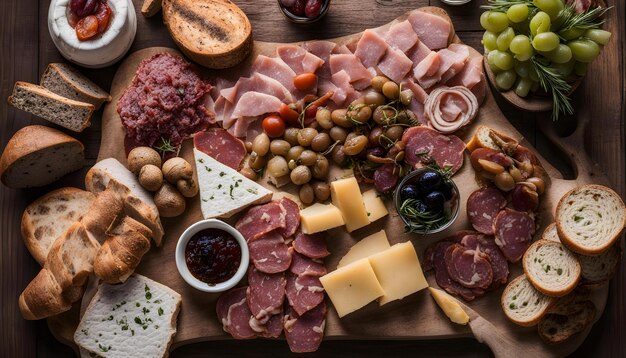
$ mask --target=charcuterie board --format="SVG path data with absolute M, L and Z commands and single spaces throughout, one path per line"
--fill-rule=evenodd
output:
M 468 327 L 452 324 L 442 313 L 425 290 L 382 307 L 372 304 L 340 320 L 330 304 L 325 333 L 327 339 L 440 339 L 475 336 L 489 345 L 494 352 L 505 351 L 512 355 L 564 356 L 572 352 L 583 342 L 588 330 L 561 345 L 549 346 L 541 341 L 535 329 L 519 327 L 507 320 L 500 307 L 501 288 L 467 304 L 472 310 L 473 324 Z M 216 316 L 215 303 L 219 295 L 199 292 L 185 283 L 178 273 L 174 260 L 174 252 L 178 237 L 191 224 L 202 219 L 198 200 L 192 198 L 184 215 L 174 219 L 162 219 L 166 234 L 162 248 L 152 248 L 136 271 L 170 287 L 181 294 L 183 301 L 173 348 L 193 342 L 228 338 Z M 325 260 L 326 268 L 333 270 L 347 249 L 360 239 L 384 228 L 392 244 L 412 240 L 421 258 L 426 246 L 457 231 L 469 228 L 465 207 L 468 196 L 478 187 L 466 154 L 466 163 L 453 178 L 460 190 L 461 212 L 455 223 L 445 231 L 427 237 L 404 233 L 404 226 L 394 209 L 391 200 L 386 201 L 390 216 L 348 235 L 342 227 L 328 232 L 328 245 L 332 255 Z M 105 107 L 102 124 L 102 140 L 98 160 L 114 157 L 125 164 L 124 130 L 116 110 L 117 101 L 131 82 L 140 61 L 157 53 L 177 51 L 166 48 L 148 48 L 130 55 L 120 66 L 114 78 L 111 90 L 112 102 Z M 570 155 L 577 178 L 573 180 L 560 179 L 558 172 L 535 151 L 550 176 L 550 183 L 541 201 L 539 234 L 552 220 L 556 203 L 565 192 L 577 185 L 591 182 L 604 184 L 606 180 L 600 175 L 594 175 L 594 168 L 590 160 L 551 135 L 557 145 Z M 519 140 L 524 145 L 531 147 L 501 113 L 491 93 L 487 90 L 487 95 L 473 124 L 456 133 L 463 140 L 467 142 L 478 125 L 486 125 Z M 256 42 L 251 56 L 243 63 L 234 68 L 217 72 L 206 71 L 207 78 L 224 77 L 231 80 L 247 75 L 251 63 L 258 54 L 274 56 L 277 43 Z M 78 321 L 78 312 L 74 311 L 49 320 L 50 329 L 63 342 L 72 344 L 72 336 Z M 606 304 L 608 285 L 594 292 L 592 298 L 600 315 Z M 181 151 L 181 155 L 192 162 L 192 143 L 187 140 Z M 350 44 L 359 39 L 360 33 L 332 40 L 341 44 Z M 511 265 L 510 279 L 521 273 L 521 264 Z M 447 16 L 440 8 L 429 8 L 427 10 Z M 433 275 L 427 275 L 429 283 L 436 286 Z M 584 123 L 575 134 L 582 134 Z M 331 171 L 330 180 L 337 174 Z M 406 19 L 405 15 L 393 21 Z M 452 33 L 455 42 L 460 40 Z M 237 217 L 227 220 L 232 223 Z

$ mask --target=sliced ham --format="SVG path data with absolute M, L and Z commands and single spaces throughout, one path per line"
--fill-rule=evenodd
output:
M 418 40 L 418 36 L 413 29 L 411 23 L 407 20 L 400 22 L 392 25 L 385 35 L 385 39 L 387 43 L 391 48 L 399 50 L 405 53 L 410 49 L 416 44 Z
M 329 58 L 332 51 L 336 46 L 336 44 L 332 42 L 328 41 L 313 41 L 304 43 L 304 47 L 313 54 L 325 62 L 317 69 L 316 73 L 320 79 L 330 79 L 331 75 L 329 62 Z
M 441 63 L 441 59 L 438 52 L 431 51 L 423 60 L 416 65 L 414 69 L 413 76 L 423 88 L 429 88 L 436 84 L 439 80 L 436 75 L 439 69 Z
M 262 132 L 261 123 L 262 116 L 257 116 L 253 117 L 243 117 L 237 118 L 233 121 L 233 125 L 228 128 L 228 132 L 234 136 L 238 138 L 246 138 L 244 137 L 254 138 L 260 133 Z
M 292 260 L 290 268 L 290 272 L 298 276 L 303 275 L 317 276 L 320 277 L 326 274 L 327 270 L 323 264 L 303 255 L 296 252 L 292 252 Z
M 248 92 L 243 94 L 237 103 L 230 117 L 233 118 L 259 116 L 268 113 L 277 112 L 282 102 L 281 100 L 274 96 L 258 92 Z
M 263 273 L 252 266 L 248 271 L 248 288 L 246 293 L 247 303 L 254 318 L 261 324 L 266 324 L 272 315 L 281 313 L 285 296 L 286 279 L 284 273 L 270 274 Z
M 300 209 L 297 203 L 285 197 L 284 197 L 278 201 L 284 213 L 285 217 L 285 229 L 279 229 L 284 238 L 292 237 L 296 232 L 300 224 Z
M 472 226 L 479 232 L 489 235 L 493 235 L 493 225 L 497 214 L 507 205 L 507 200 L 498 189 L 491 187 L 483 188 L 473 192 L 468 198 L 467 203 L 467 213 Z
M 419 167 L 427 164 L 430 160 L 434 160 L 441 168 L 450 167 L 453 174 L 460 169 L 463 163 L 463 153 L 465 149 L 465 143 L 459 138 L 453 135 L 446 135 L 439 133 L 432 129 L 422 126 L 410 128 L 404 132 L 402 140 L 405 144 L 405 161 L 415 167 Z
M 410 89 L 413 93 L 414 97 L 419 103 L 423 104 L 427 101 L 428 95 L 420 85 L 416 83 L 411 79 L 407 77 L 402 83 L 405 88 Z
M 287 64 L 297 75 L 305 72 L 315 73 L 316 71 L 325 61 L 311 53 L 301 46 L 288 44 L 277 47 L 276 52 L 283 62 Z
M 429 96 L 425 104 L 424 112 L 429 121 L 430 125 L 439 132 L 446 134 L 450 134 L 467 125 L 475 118 L 478 112 L 479 106 L 478 100 L 470 90 L 463 86 L 449 87 L 443 86 L 432 91 Z
M 307 257 L 314 259 L 321 259 L 327 257 L 330 253 L 327 248 L 326 240 L 324 236 L 320 233 L 314 234 L 305 234 L 300 231 L 298 231 L 292 244 L 294 250 L 298 253 Z
M 301 316 L 290 307 L 286 309 L 283 323 L 284 327 L 285 337 L 292 352 L 297 353 L 313 352 L 317 350 L 323 339 L 326 320 L 326 303 L 322 301 L 318 306 L 310 310 Z
M 380 61 L 386 53 L 388 46 L 386 41 L 378 34 L 374 31 L 368 29 L 364 31 L 357 44 L 355 55 L 365 67 L 375 67 Z
M 334 54 L 330 55 L 329 61 L 332 74 L 335 74 L 342 70 L 346 72 L 350 79 L 350 83 L 365 79 L 371 80 L 372 76 L 370 72 L 369 72 L 355 55 L 350 53 L 351 54 Z
M 337 90 L 331 98 L 338 106 L 342 106 L 347 103 L 351 102 L 360 96 L 360 93 L 354 89 L 350 83 L 350 79 L 349 75 L 346 71 L 342 70 L 332 75 L 332 83 L 336 86 Z
M 455 281 L 467 288 L 474 289 L 472 288 L 486 289 L 490 286 L 493 280 L 493 271 L 487 255 L 478 250 L 471 250 L 460 244 L 454 244 L 447 247 L 444 257 L 449 276 Z
M 489 288 L 489 289 L 493 289 L 507 283 L 509 271 L 508 262 L 496 244 L 492 236 L 488 236 L 472 234 L 468 234 L 463 237 L 461 244 L 467 248 L 473 250 L 479 250 L 488 256 L 493 272 L 493 281 Z
M 432 50 L 436 50 L 444 48 L 448 46 L 448 41 L 452 29 L 449 21 L 441 17 L 430 13 L 417 10 L 410 13 L 408 17 L 408 20 L 411 24 L 414 31 L 425 45 Z
M 442 63 L 438 73 L 441 82 L 445 83 L 457 74 L 462 71 L 469 57 L 470 51 L 468 45 L 458 44 L 451 44 L 449 48 L 440 50 L 439 53 L 442 60 Z
M 248 242 L 255 240 L 267 233 L 280 228 L 283 229 L 286 227 L 285 214 L 278 202 L 271 202 L 266 204 L 253 207 L 246 212 L 237 222 L 235 227 L 243 236 Z
M 418 64 L 424 59 L 431 53 L 431 50 L 421 41 L 420 41 L 418 37 L 418 40 L 414 46 L 407 53 L 407 55 L 411 60 L 414 64 L 415 67 Z
M 494 224 L 495 242 L 502 251 L 505 257 L 511 262 L 516 262 L 520 260 L 530 245 L 533 236 L 535 232 L 535 223 L 533 218 L 529 213 L 521 212 L 506 208 L 499 213 L 496 217 Z
M 256 269 L 264 273 L 272 274 L 286 271 L 291 266 L 292 258 L 291 252 L 282 235 L 276 231 L 272 231 L 248 243 L 250 259 Z
M 374 181 L 374 185 L 377 191 L 381 193 L 389 192 L 395 187 L 399 180 L 399 170 L 394 163 L 387 163 L 375 169 L 373 177 Z
M 290 305 L 299 315 L 301 315 L 319 305 L 324 299 L 324 290 L 319 279 L 319 276 L 309 275 L 295 275 L 292 273 L 287 273 L 286 295 Z
M 193 136 L 194 147 L 212 157 L 223 164 L 228 166 L 236 170 L 238 170 L 246 154 L 245 146 L 243 142 L 232 135 L 222 128 L 210 128 L 206 131 L 197 133 Z
M 333 48 L 332 53 L 333 54 L 352 54 L 352 51 L 345 45 L 337 45 Z
M 250 326 L 250 320 L 253 316 L 247 304 L 246 295 L 247 287 L 241 287 L 223 293 L 218 299 L 216 306 L 217 315 L 223 326 L 224 331 L 230 334 L 234 339 L 250 339 L 256 337 L 256 332 Z
M 413 64 L 411 60 L 400 50 L 389 49 L 383 58 L 378 65 L 380 72 L 396 83 L 400 83 L 404 77 L 408 74 L 411 69 Z
M 272 58 L 262 55 L 258 55 L 253 64 L 251 69 L 252 73 L 257 72 L 274 79 L 279 82 L 291 92 L 295 91 L 295 88 L 293 84 L 293 79 L 296 74 L 292 69 L 279 58 Z
M 483 61 L 482 57 L 471 57 L 467 62 L 461 71 L 449 80 L 445 83 L 449 86 L 464 86 L 471 89 L 481 81 L 481 77 L 483 73 Z

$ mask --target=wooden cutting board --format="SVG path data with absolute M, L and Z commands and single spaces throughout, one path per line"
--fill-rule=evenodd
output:
M 564 356 L 574 351 L 584 340 L 590 328 L 562 345 L 548 346 L 541 341 L 534 327 L 524 328 L 509 322 L 500 308 L 500 298 L 503 287 L 466 304 L 472 312 L 472 323 L 469 327 L 453 324 L 446 318 L 425 290 L 381 307 L 374 303 L 339 320 L 330 302 L 325 334 L 327 339 L 441 339 L 474 336 L 489 345 L 497 356 Z M 184 298 L 178 321 L 178 330 L 172 348 L 199 341 L 230 339 L 216 317 L 215 303 L 219 295 L 200 292 L 187 285 L 179 275 L 174 260 L 175 247 L 180 234 L 191 224 L 202 219 L 198 197 L 189 200 L 186 212 L 178 218 L 162 219 L 166 234 L 162 248 L 152 248 L 143 259 L 137 271 L 176 290 Z M 478 186 L 466 153 L 465 164 L 453 178 L 460 190 L 461 212 L 455 223 L 442 233 L 426 236 L 404 234 L 404 227 L 390 200 L 387 204 L 389 216 L 351 234 L 341 228 L 330 230 L 327 234 L 329 248 L 332 254 L 324 263 L 329 270 L 335 269 L 338 261 L 354 243 L 366 236 L 384 228 L 392 244 L 411 240 L 421 257 L 428 245 L 459 230 L 471 228 L 465 210 L 467 198 Z M 569 158 L 577 176 L 576 180 L 563 180 L 561 175 L 535 151 L 550 176 L 548 188 L 541 198 L 539 221 L 541 227 L 535 236 L 539 237 L 545 227 L 552 222 L 555 205 L 565 192 L 578 185 L 591 182 L 606 184 L 606 179 L 582 151 L 582 134 L 585 123 L 581 123 L 573 138 L 561 139 L 551 132 L 545 133 Z M 113 157 L 126 164 L 124 148 L 124 130 L 116 110 L 117 102 L 130 83 L 141 60 L 162 52 L 179 53 L 171 48 L 148 48 L 132 54 L 121 64 L 113 80 L 111 91 L 113 99 L 104 110 L 102 126 L 102 140 L 98 160 Z M 517 139 L 527 147 L 532 148 L 501 113 L 491 92 L 488 92 L 474 123 L 455 134 L 467 142 L 478 125 L 486 125 Z M 202 73 L 210 79 L 221 77 L 234 81 L 241 76 L 246 76 L 253 60 L 259 54 L 274 56 L 278 43 L 256 42 L 251 56 L 237 67 L 217 72 L 206 70 Z M 78 308 L 49 320 L 49 326 L 54 335 L 63 342 L 74 347 L 72 336 L 78 322 Z M 606 304 L 608 284 L 591 294 L 600 318 Z M 193 158 L 191 141 L 186 141 L 180 154 L 192 163 Z M 351 44 L 358 40 L 360 33 L 331 40 L 340 44 Z M 522 273 L 521 264 L 510 264 L 510 280 Z M 448 17 L 443 9 L 428 7 L 420 9 Z M 426 275 L 431 286 L 437 287 L 432 272 Z M 406 14 L 381 28 L 388 28 L 392 23 L 406 19 Z M 337 178 L 339 170 L 332 170 L 329 179 Z M 297 193 L 292 186 L 286 190 L 297 197 Z M 460 43 L 459 38 L 452 34 L 453 40 Z M 237 216 L 226 221 L 235 223 Z M 276 189 L 265 183 L 268 188 Z

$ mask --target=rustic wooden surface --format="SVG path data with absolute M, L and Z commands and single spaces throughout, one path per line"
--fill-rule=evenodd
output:
M 555 127 L 556 132 L 563 135 L 573 132 L 577 118 L 588 118 L 591 124 L 585 132 L 585 149 L 606 173 L 617 191 L 624 197 L 626 165 L 624 151 L 626 98 L 624 60 L 624 18 L 626 6 L 623 1 L 607 1 L 616 8 L 608 16 L 607 27 L 615 35 L 601 55 L 590 67 L 590 74 L 574 95 L 576 116 L 561 120 Z M 2 281 L 0 300 L 2 327 L 0 350 L 5 357 L 54 357 L 73 356 L 73 351 L 54 340 L 44 321 L 29 322 L 22 319 L 17 308 L 17 296 L 37 271 L 38 266 L 28 253 L 19 238 L 19 219 L 24 206 L 46 191 L 62 185 L 82 186 L 80 175 L 67 178 L 49 187 L 23 191 L 0 188 L 0 258 Z M 410 9 L 431 4 L 444 7 L 451 14 L 460 37 L 465 42 L 479 49 L 481 36 L 478 21 L 480 0 L 457 8 L 447 6 L 436 0 L 429 1 L 369 0 L 362 1 L 335 0 L 326 18 L 313 25 L 302 27 L 289 23 L 281 17 L 274 0 L 234 1 L 243 8 L 252 21 L 255 39 L 276 42 L 286 42 L 317 38 L 329 38 L 356 32 L 385 23 Z M 4 0 L 0 2 L 0 34 L 2 41 L 0 80 L 0 150 L 4 147 L 12 134 L 24 125 L 44 122 L 8 107 L 3 99 L 9 96 L 13 83 L 17 80 L 36 82 L 47 63 L 63 60 L 49 38 L 46 22 L 48 1 Z M 428 356 L 489 356 L 489 349 L 471 339 L 461 339 L 452 341 L 330 341 L 323 344 L 316 356 L 344 356 L 403 355 L 409 352 L 419 352 Z M 626 264 L 622 263 L 611 285 L 609 299 L 604 313 L 581 348 L 577 351 L 576 356 L 626 356 L 626 343 L 622 340 L 626 333 L 626 310 L 623 305 L 626 288 Z M 224 341 L 189 345 L 175 350 L 172 356 L 229 356 L 235 354 L 249 356 L 282 355 L 287 351 L 284 342 L 254 341 L 246 343 Z M 567 164 L 569 156 L 558 153 L 539 130 L 539 124 L 549 120 L 549 115 L 524 113 L 499 102 L 508 119 L 568 178 L 573 174 Z M 160 14 L 148 21 L 139 16 L 138 34 L 131 51 L 152 46 L 173 46 L 172 42 L 161 22 Z M 93 161 L 97 155 L 100 136 L 100 122 L 98 117 L 93 126 L 77 137 L 86 145 L 88 157 Z M 85 72 L 105 88 L 109 87 L 114 68 Z M 137 8 L 142 2 L 134 0 Z

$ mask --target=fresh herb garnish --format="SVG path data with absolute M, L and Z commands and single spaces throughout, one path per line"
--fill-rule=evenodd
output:
M 157 146 L 154 147 L 156 150 L 162 153 L 171 152 L 176 152 L 177 148 L 176 146 L 172 145 L 171 141 L 172 140 L 161 137 L 161 144 Z
M 558 120 L 560 113 L 573 115 L 573 109 L 569 95 L 572 87 L 555 69 L 543 64 L 538 56 L 534 55 L 530 60 L 531 67 L 536 73 L 539 80 L 539 84 L 546 93 L 551 93 L 553 101 L 552 120 Z

